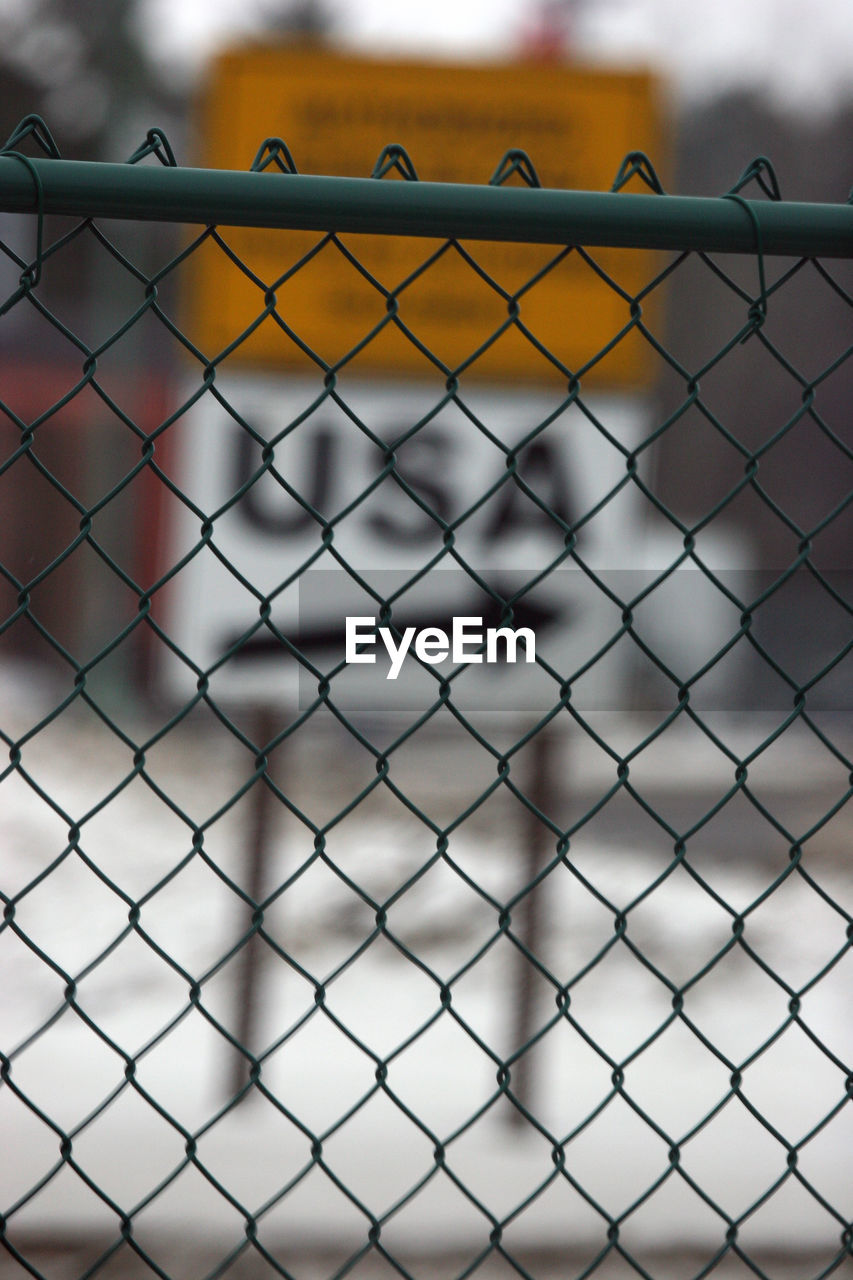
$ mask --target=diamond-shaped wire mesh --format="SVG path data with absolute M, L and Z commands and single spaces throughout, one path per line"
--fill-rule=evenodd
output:
M 3 844 L 2 1275 L 109 1276 L 823 1276 L 851 1269 L 851 516 L 850 263 L 684 252 L 652 259 L 641 291 L 620 284 L 618 254 L 544 245 L 532 278 L 499 278 L 488 244 L 429 243 L 403 275 L 383 275 L 381 247 L 361 256 L 347 236 L 275 233 L 281 272 L 266 280 L 234 249 L 231 231 L 60 219 L 7 214 L 3 229 L 2 501 L 0 662 L 9 763 L 0 775 Z M 451 661 L 425 646 L 401 660 L 396 682 L 371 623 L 374 665 L 344 654 L 344 616 L 375 619 L 394 649 L 411 626 L 451 629 L 454 615 L 533 632 L 534 641 L 490 671 L 484 631 Z M 443 271 L 459 308 L 495 316 L 468 350 L 434 350 L 421 337 Z M 201 271 L 243 300 L 216 319 L 228 338 L 214 350 L 192 298 Z M 556 276 L 566 297 L 566 346 L 542 342 L 538 288 Z M 596 298 L 614 320 L 608 340 L 585 351 L 577 299 Z M 340 279 L 341 324 L 310 309 L 310 274 Z M 539 182 L 527 156 L 511 152 L 492 180 Z M 374 173 L 417 180 L 406 153 L 388 147 Z M 639 176 L 666 201 L 645 157 L 628 157 L 615 185 Z M 166 139 L 154 130 L 133 158 L 175 163 Z M 270 140 L 253 167 L 294 169 L 286 146 Z M 251 361 L 259 333 L 280 352 L 280 370 Z M 761 160 L 744 175 L 778 199 L 773 170 Z M 607 393 L 627 367 L 639 388 Z

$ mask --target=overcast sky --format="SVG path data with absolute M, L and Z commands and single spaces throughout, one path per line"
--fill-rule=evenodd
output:
M 694 97 L 728 85 L 752 83 L 796 109 L 826 110 L 853 94 L 853 0 L 586 0 L 575 27 L 578 52 L 591 59 L 653 65 L 661 71 L 677 96 Z M 366 52 L 468 58 L 511 57 L 516 52 L 536 6 L 533 0 L 327 0 L 339 42 Z M 198 70 L 218 46 L 257 28 L 260 14 L 276 10 L 275 0 L 148 0 L 149 33 L 161 59 L 183 74 Z

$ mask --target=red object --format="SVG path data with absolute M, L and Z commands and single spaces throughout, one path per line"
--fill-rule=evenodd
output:
M 522 30 L 520 41 L 520 55 L 527 60 L 546 62 L 559 62 L 568 60 L 574 51 L 574 20 L 576 5 L 573 0 L 545 0 L 536 6 Z

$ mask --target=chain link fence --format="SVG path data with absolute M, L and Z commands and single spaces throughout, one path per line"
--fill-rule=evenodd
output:
M 853 207 L 786 205 L 769 161 L 756 160 L 724 199 L 666 196 L 646 156 L 629 155 L 608 195 L 544 191 L 525 153 L 510 151 L 482 189 L 423 184 L 400 146 L 382 152 L 371 180 L 303 178 L 280 139 L 264 142 L 249 175 L 182 170 L 157 129 L 124 167 L 63 163 L 43 122 L 28 117 L 0 155 L 3 222 L 0 674 L 7 762 L 0 776 L 3 853 L 0 1274 L 46 1277 L 231 1276 L 820 1277 L 852 1271 L 851 606 L 850 261 Z

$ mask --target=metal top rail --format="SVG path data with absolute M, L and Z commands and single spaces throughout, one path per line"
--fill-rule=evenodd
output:
M 214 170 L 23 157 L 7 154 L 0 157 L 0 210 L 93 217 L 415 236 L 660 249 L 774 254 L 801 257 L 853 257 L 853 205 L 744 199 L 740 196 L 690 197 L 657 194 L 609 193 L 291 174 Z

